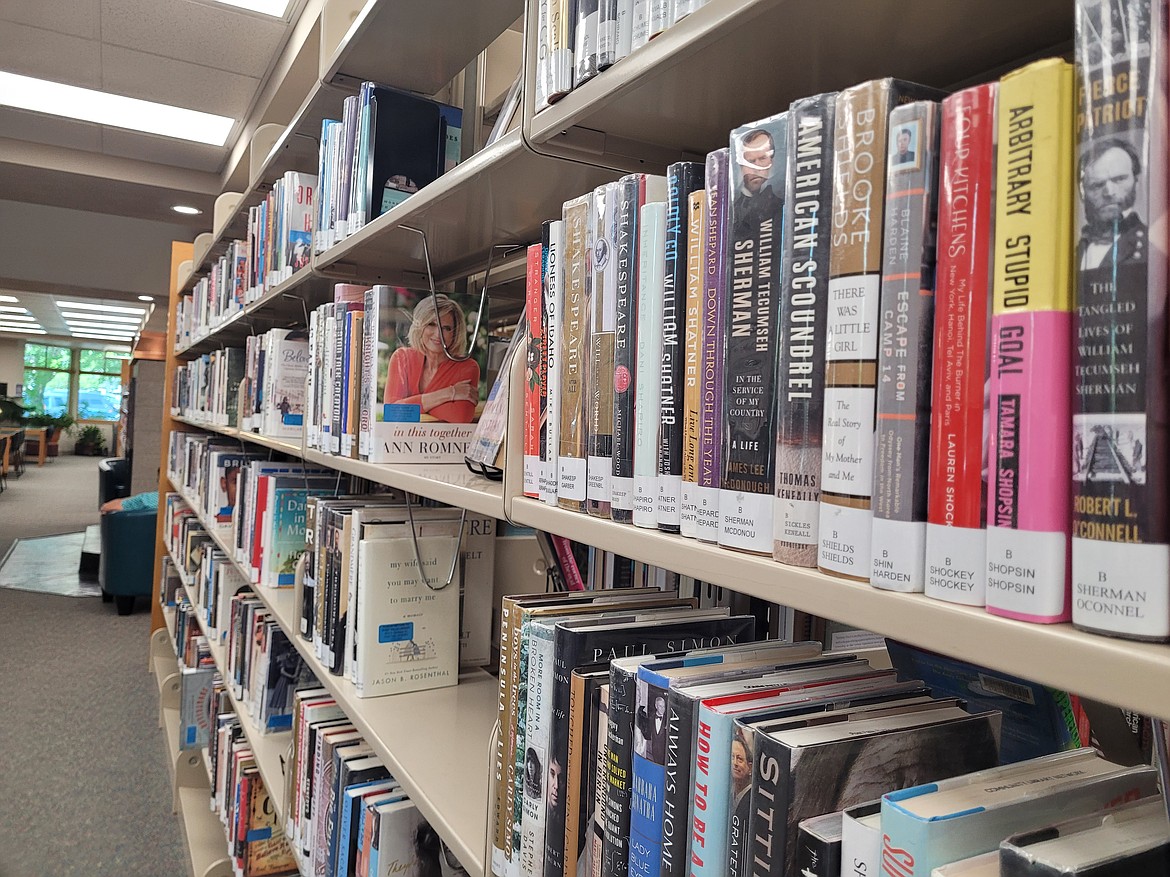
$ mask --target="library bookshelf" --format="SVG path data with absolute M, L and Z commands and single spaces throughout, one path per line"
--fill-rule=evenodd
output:
M 846 87 L 869 77 L 894 75 L 948 88 L 984 81 L 1035 58 L 1069 51 L 1072 38 L 1072 5 L 1054 0 L 938 3 L 880 0 L 863 5 L 861 26 L 842 27 L 839 7 L 808 0 L 714 0 L 543 112 L 533 112 L 537 2 L 492 0 L 473 16 L 454 0 L 435 3 L 370 0 L 323 8 L 319 73 L 297 116 L 259 147 L 247 190 L 216 223 L 174 283 L 175 292 L 188 291 L 237 232 L 240 211 L 287 169 L 296 149 L 277 146 L 313 136 L 322 118 L 340 113 L 340 98 L 365 78 L 436 94 L 519 16 L 524 16 L 523 106 L 520 125 L 358 232 L 313 257 L 313 262 L 230 321 L 169 357 L 169 364 L 235 342 L 258 326 L 284 324 L 329 299 L 332 281 L 417 284 L 428 280 L 419 231 L 425 234 L 433 279 L 451 281 L 483 271 L 494 246 L 536 241 L 543 220 L 559 216 L 561 203 L 631 170 L 662 172 L 669 161 L 697 158 L 725 144 L 730 127 L 779 111 L 796 97 Z M 1084 634 L 1067 624 L 1032 625 L 917 596 L 891 593 L 671 535 L 561 510 L 520 495 L 523 363 L 512 368 L 505 480 L 492 483 L 457 466 L 376 465 L 320 453 L 297 443 L 171 417 L 163 429 L 203 429 L 469 510 L 568 537 L 729 588 L 1156 717 L 1170 718 L 1170 647 Z M 467 674 L 451 689 L 360 702 L 346 683 L 306 657 L 472 875 L 487 874 L 488 754 L 496 713 L 496 681 L 487 673 Z M 377 41 L 403 36 L 436 52 L 433 76 Z M 305 654 L 295 631 L 291 593 L 258 589 L 259 595 Z M 304 149 L 298 170 L 313 172 L 315 150 Z M 277 798 L 281 776 L 264 776 Z M 761 57 L 769 60 L 766 76 L 752 70 Z M 470 34 L 451 32 L 455 15 Z

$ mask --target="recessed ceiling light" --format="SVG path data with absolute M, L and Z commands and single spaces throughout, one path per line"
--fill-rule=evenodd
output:
M 72 337 L 81 338 L 89 338 L 102 340 L 119 341 L 127 341 L 134 336 L 115 335 L 103 333 L 87 332 L 74 331 L 70 333 Z
M 184 205 L 174 205 L 171 209 L 175 212 L 186 215 L 200 215 L 203 211 L 192 206 Z
M 40 322 L 30 314 L 25 313 L 21 314 L 16 314 L 4 313 L 0 315 L 0 320 L 11 323 L 14 322 Z
M 132 328 L 110 327 L 102 324 L 69 322 L 68 325 L 71 330 L 91 332 L 100 332 L 109 334 L 126 335 L 132 335 L 137 334 L 138 328 Z
M 48 333 L 43 329 L 38 327 L 24 326 L 12 326 L 0 324 L 0 332 L 10 332 L 28 334 L 34 334 L 43 335 Z
M 155 297 L 148 295 L 140 295 L 137 297 L 139 301 L 148 302 L 153 302 Z
M 93 304 L 85 302 L 65 301 L 58 302 L 59 307 L 62 311 L 67 310 L 79 310 L 98 311 L 108 313 L 145 314 L 147 310 L 143 307 L 131 306 L 113 306 Z
M 122 317 L 112 313 L 108 317 L 102 313 L 75 313 L 72 311 L 62 311 L 61 316 L 67 319 L 87 319 L 94 320 L 95 323 L 128 323 L 136 326 L 144 321 L 142 317 Z
M 257 12 L 275 17 L 283 17 L 287 11 L 290 0 L 217 0 L 222 4 L 250 11 Z
M 221 147 L 225 144 L 235 122 L 231 118 L 49 81 L 0 71 L 0 104 L 20 109 Z
M 18 298 L 15 296 L 4 294 L 0 295 L 0 302 L 17 302 Z
M 0 305 L 0 312 L 11 313 L 28 313 L 27 308 L 20 306 L 4 305 Z

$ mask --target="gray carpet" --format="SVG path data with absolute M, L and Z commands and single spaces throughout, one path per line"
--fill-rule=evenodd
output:
M 172 814 L 170 782 L 164 759 L 165 739 L 157 725 L 158 689 L 147 665 L 150 618 L 142 604 L 132 616 L 119 618 L 113 606 L 98 599 L 80 599 L 0 588 L 0 664 L 5 674 L 0 700 L 0 877 L 181 877 L 187 873 L 187 855 L 179 818 Z M 96 458 L 64 457 L 40 470 L 34 467 L 0 496 L 0 557 L 15 538 L 76 531 L 97 520 Z

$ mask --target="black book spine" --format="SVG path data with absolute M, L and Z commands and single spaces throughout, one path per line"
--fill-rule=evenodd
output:
M 683 341 L 681 330 L 685 322 L 687 282 L 687 245 L 689 196 L 705 184 L 705 165 L 693 162 L 678 162 L 669 166 L 667 172 L 667 189 L 662 351 L 662 363 L 660 373 L 661 403 L 661 420 L 658 455 L 659 465 L 658 526 L 662 531 L 679 533 L 681 524 L 682 448 L 684 408 Z
M 810 877 L 838 877 L 840 870 L 841 841 L 839 837 L 833 841 L 812 834 L 803 829 L 799 829 L 797 843 L 796 873 Z
M 638 299 L 638 214 L 642 188 L 642 176 L 635 174 L 623 177 L 619 183 L 616 231 L 616 316 L 614 340 L 614 394 L 611 516 L 614 521 L 632 523 L 633 502 L 634 424 L 634 406 L 636 395 L 636 355 Z
M 778 742 L 763 734 L 756 734 L 751 797 L 751 811 L 748 828 L 750 857 L 747 866 L 753 877 L 785 877 L 785 859 L 788 805 L 787 771 L 782 769 L 787 755 Z
M 608 761 L 605 767 L 607 778 L 607 792 L 604 819 L 604 838 L 601 871 L 602 877 L 627 877 L 628 868 L 629 806 L 631 790 L 630 779 L 633 750 L 632 740 L 635 705 L 636 671 L 631 673 L 616 667 L 611 667 L 608 716 Z
M 662 877 L 685 877 L 688 863 L 691 813 L 692 757 L 695 714 L 698 703 L 671 688 L 667 697 L 668 723 L 668 738 L 665 773 L 666 777 L 663 805 L 663 837 L 661 871 Z

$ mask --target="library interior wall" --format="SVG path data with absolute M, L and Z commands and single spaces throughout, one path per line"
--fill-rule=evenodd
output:
M 24 338 L 0 338 L 0 383 L 7 383 L 7 395 L 14 395 L 16 384 L 23 382 L 23 354 Z

